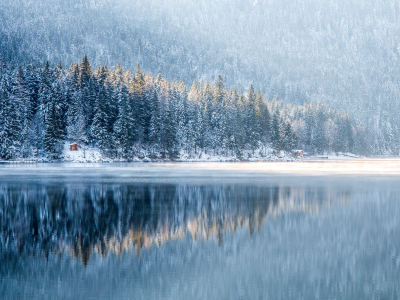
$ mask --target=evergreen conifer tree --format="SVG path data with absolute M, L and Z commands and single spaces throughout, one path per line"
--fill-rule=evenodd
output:
M 10 95 L 11 93 L 9 80 L 7 80 L 7 76 L 3 76 L 3 78 L 0 84 L 0 158 L 7 159 L 15 158 L 19 149 L 20 143 L 19 145 L 20 124 L 15 103 Z
M 272 146 L 275 151 L 277 151 L 281 150 L 281 145 L 282 145 L 281 141 L 280 124 L 280 120 L 279 111 L 276 111 L 274 115 L 273 116 L 272 123 L 271 140 Z
M 15 138 L 18 140 L 20 146 L 19 153 L 24 157 L 28 157 L 30 154 L 30 125 L 32 117 L 31 113 L 32 113 L 31 103 L 30 100 L 31 100 L 28 88 L 26 84 L 24 75 L 21 67 L 18 67 L 16 73 L 14 76 L 12 91 L 10 96 L 16 110 L 18 117 L 20 129 L 19 130 L 19 136 Z
M 319 102 L 316 108 L 315 125 L 315 127 L 313 139 L 313 144 L 314 148 L 318 154 L 323 154 L 323 152 L 326 148 L 326 141 L 324 124 L 325 122 L 325 114 L 323 105 Z
M 161 139 L 161 121 L 160 102 L 157 93 L 156 89 L 154 88 L 151 95 L 150 100 L 151 111 L 150 130 L 150 141 L 151 143 L 156 145 L 159 147 Z
M 50 107 L 48 110 L 48 114 L 46 118 L 45 126 L 44 141 L 43 139 L 45 149 L 47 154 L 50 159 L 58 159 L 62 153 L 63 141 L 63 133 L 61 127 L 61 122 L 55 99 L 48 104 Z
M 133 109 L 132 100 L 129 96 L 127 87 L 125 85 L 121 85 L 121 88 L 118 94 L 118 104 L 119 110 L 117 120 L 114 126 L 114 139 L 118 148 L 121 150 L 123 157 L 128 158 L 132 149 L 133 143 L 136 141 L 134 112 Z
M 164 156 L 169 158 L 174 159 L 178 158 L 179 154 L 178 125 L 175 114 L 176 94 L 176 90 L 174 86 L 171 91 L 171 97 L 169 105 L 168 105 L 165 125 L 164 152 Z
M 248 93 L 247 100 L 248 98 L 248 109 L 247 130 L 248 142 L 253 152 L 257 147 L 260 140 L 260 130 L 257 113 L 258 109 L 256 101 L 256 95 L 255 95 L 253 86 L 251 85 L 249 90 Z M 260 97 L 262 97 L 260 92 L 259 98 Z
M 85 131 L 86 131 L 85 135 L 89 142 L 93 142 L 94 137 L 91 136 L 91 126 L 93 121 L 94 115 L 95 92 L 92 77 L 93 77 L 92 68 L 90 63 L 86 55 L 82 59 L 82 60 L 79 66 L 78 85 L 83 106 L 83 113 L 85 120 Z
M 135 105 L 136 127 L 138 133 L 138 137 L 139 141 L 146 144 L 149 140 L 150 132 L 150 121 L 151 117 L 150 108 L 149 102 L 146 96 L 144 75 L 141 71 L 140 67 L 138 64 L 134 78 L 132 82 L 132 86 L 131 90 Z
M 97 88 L 98 90 L 96 94 L 94 114 L 94 117 L 91 129 L 91 134 L 95 139 L 97 144 L 102 151 L 105 152 L 110 149 L 111 145 L 110 135 L 108 130 L 109 128 L 109 124 L 107 107 L 108 99 L 108 93 L 107 89 L 105 85 L 106 75 L 107 75 L 104 68 L 101 68 L 99 76 L 97 80 Z
M 287 123 L 283 124 L 283 129 L 281 135 L 281 142 L 283 150 L 288 151 L 288 152 L 292 150 L 293 150 L 296 145 L 296 136 L 291 127 L 290 122 L 285 122 Z
M 214 96 L 214 105 L 213 118 L 212 125 L 214 129 L 214 136 L 213 147 L 214 149 L 225 148 L 226 140 L 225 142 L 226 127 L 225 108 L 226 92 L 224 87 L 224 83 L 221 75 L 219 75 L 216 80 L 214 87 L 213 98 Z

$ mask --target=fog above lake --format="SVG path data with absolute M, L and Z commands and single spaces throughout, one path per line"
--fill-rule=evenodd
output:
M 0 165 L 0 176 L 4 181 L 21 180 L 42 181 L 91 182 L 95 181 L 102 182 L 117 181 L 124 182 L 157 182 L 186 183 L 190 182 L 215 183 L 229 182 L 246 184 L 251 183 L 273 183 L 278 181 L 307 182 L 311 185 L 315 180 L 338 181 L 345 181 L 349 178 L 356 182 L 375 175 L 378 180 L 387 179 L 396 180 L 396 176 L 400 175 L 400 159 L 395 158 L 391 159 L 360 159 L 330 160 L 313 159 L 295 162 L 262 162 L 240 163 L 102 163 L 64 163 L 27 165 L 10 164 Z M 311 181 L 308 177 L 314 178 Z

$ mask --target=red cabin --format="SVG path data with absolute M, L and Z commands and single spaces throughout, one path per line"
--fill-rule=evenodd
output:
M 294 150 L 292 151 L 295 157 L 300 157 L 302 158 L 304 154 L 303 150 Z
M 78 149 L 78 147 L 79 145 L 75 143 L 76 144 L 70 144 L 70 151 L 77 151 Z

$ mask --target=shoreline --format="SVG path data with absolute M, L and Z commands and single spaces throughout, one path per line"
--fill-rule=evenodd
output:
M 307 158 L 309 159 L 286 161 L 243 161 L 227 162 L 211 161 L 207 162 L 199 161 L 129 162 L 48 162 L 32 164 L 0 164 L 0 177 L 7 176 L 24 176 L 35 175 L 42 176 L 47 175 L 68 177 L 72 176 L 79 177 L 96 175 L 108 178 L 150 178 L 161 177 L 165 178 L 174 177 L 191 178 L 202 177 L 237 178 L 279 176 L 317 176 L 340 175 L 376 175 L 385 176 L 400 175 L 400 158 L 332 159 L 321 159 Z M 78 174 L 73 170 L 79 170 Z

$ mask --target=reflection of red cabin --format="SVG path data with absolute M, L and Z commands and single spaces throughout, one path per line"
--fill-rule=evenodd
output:
M 76 144 L 70 144 L 70 151 L 77 151 L 78 149 L 78 144 L 74 143 Z

